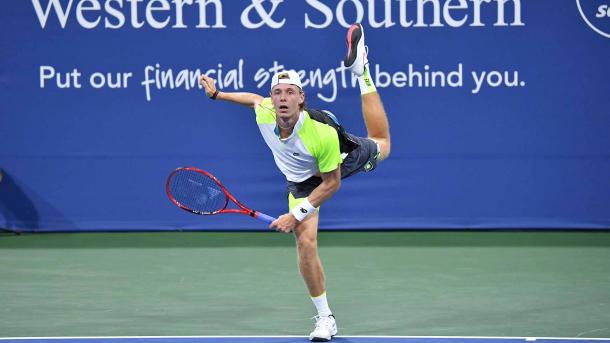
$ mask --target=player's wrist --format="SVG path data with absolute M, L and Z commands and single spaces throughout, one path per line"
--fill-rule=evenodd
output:
M 220 92 L 217 88 L 215 91 L 209 98 L 213 100 L 216 100 L 218 95 Z
M 317 209 L 309 202 L 308 198 L 305 198 L 304 200 L 297 205 L 291 210 L 291 214 L 300 222 L 304 220 L 309 214 L 314 212 Z

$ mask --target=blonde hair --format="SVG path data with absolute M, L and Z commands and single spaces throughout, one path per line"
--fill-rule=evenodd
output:
M 302 102 L 299 106 L 301 111 L 306 107 L 306 101 L 304 97 L 303 104 Z M 299 88 L 300 93 L 304 96 L 305 94 L 303 90 Z

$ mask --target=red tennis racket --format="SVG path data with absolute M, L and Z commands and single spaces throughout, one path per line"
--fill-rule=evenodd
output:
M 166 192 L 170 200 L 177 206 L 182 209 L 198 215 L 210 215 L 224 213 L 233 213 L 244 214 L 268 223 L 275 221 L 275 218 L 260 212 L 252 210 L 241 203 L 224 187 L 218 179 L 208 172 L 194 167 L 183 167 L 175 170 L 169 175 L 166 184 Z M 227 208 L 229 200 L 235 203 L 240 208 Z

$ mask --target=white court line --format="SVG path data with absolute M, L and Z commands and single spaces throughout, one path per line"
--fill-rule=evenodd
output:
M 180 339 L 184 338 L 191 339 L 204 338 L 202 339 L 213 338 L 305 338 L 308 336 L 288 335 L 269 335 L 241 336 L 236 336 L 85 336 L 63 337 L 0 337 L 0 340 L 64 340 L 87 339 L 171 339 L 175 338 Z M 489 339 L 512 340 L 518 340 L 520 339 L 529 341 L 538 340 L 559 340 L 582 341 L 610 341 L 610 338 L 585 338 L 581 337 L 577 338 L 565 337 L 508 337 L 486 336 L 364 336 L 360 335 L 348 336 L 343 336 L 339 335 L 334 338 L 383 338 L 394 339 L 398 338 L 411 339 Z

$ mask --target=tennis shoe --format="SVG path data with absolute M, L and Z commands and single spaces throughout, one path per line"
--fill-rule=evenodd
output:
M 315 316 L 314 319 L 316 319 L 315 329 L 310 333 L 309 340 L 315 342 L 326 342 L 331 340 L 333 336 L 337 335 L 337 328 L 335 319 L 333 315 L 327 316 Z
M 365 70 L 365 66 L 369 63 L 367 58 L 368 52 L 368 47 L 365 46 L 363 29 L 361 23 L 355 23 L 348 29 L 347 36 L 347 46 L 348 48 L 346 56 L 344 59 L 344 66 L 357 76 L 362 76 Z

